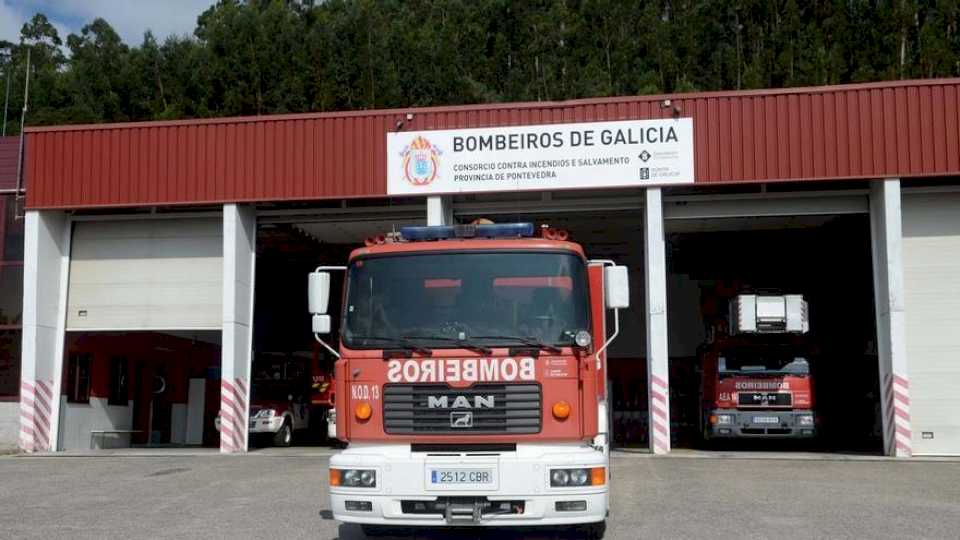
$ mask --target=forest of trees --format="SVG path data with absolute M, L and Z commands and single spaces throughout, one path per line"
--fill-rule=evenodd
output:
M 140 44 L 125 44 L 105 19 L 94 19 L 77 34 L 61 36 L 42 13 L 23 26 L 19 43 L 0 42 L 0 76 L 10 77 L 11 90 L 7 134 L 18 132 L 27 47 L 31 48 L 31 89 L 28 125 L 107 122 L 510 101 L 547 100 L 708 90 L 799 86 L 960 75 L 960 0 L 333 0 L 221 0 L 198 17 L 193 35 L 174 36 L 160 42 L 148 31 Z

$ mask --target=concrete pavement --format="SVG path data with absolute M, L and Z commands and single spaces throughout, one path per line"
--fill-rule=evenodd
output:
M 326 456 L 270 452 L 238 456 L 209 455 L 66 457 L 0 457 L 0 538 L 278 538 L 363 539 L 360 529 L 331 521 L 326 490 Z M 807 459 L 711 459 L 617 456 L 613 457 L 612 510 L 607 539 L 664 538 L 911 538 L 957 538 L 960 530 L 960 466 L 957 462 L 864 460 L 842 461 Z M 552 530 L 510 534 L 500 531 L 430 532 L 415 538 L 577 538 L 573 532 Z

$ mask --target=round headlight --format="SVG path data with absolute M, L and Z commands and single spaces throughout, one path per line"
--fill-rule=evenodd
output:
M 575 335 L 575 342 L 579 347 L 584 348 L 588 347 L 592 342 L 592 336 L 588 331 L 584 330 L 579 330 Z
M 569 475 L 566 471 L 561 469 L 557 469 L 552 471 L 551 476 L 551 481 L 552 485 L 559 486 L 566 486 L 569 482 Z
M 570 472 L 570 483 L 576 486 L 585 486 L 587 483 L 587 481 L 590 477 L 586 469 L 575 469 Z
M 343 484 L 346 486 L 354 486 L 359 485 L 360 479 L 360 474 L 357 470 L 350 469 L 343 471 Z
M 371 487 L 375 485 L 376 481 L 376 476 L 374 471 L 370 470 L 363 470 L 360 476 L 360 481 L 364 486 Z

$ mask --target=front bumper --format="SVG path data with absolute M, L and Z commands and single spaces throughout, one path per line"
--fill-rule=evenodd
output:
M 249 422 L 249 433 L 277 433 L 283 425 L 284 419 L 281 415 L 268 418 L 251 418 Z
M 377 471 L 377 488 L 331 487 L 332 514 L 340 521 L 363 524 L 401 526 L 521 526 L 585 524 L 604 521 L 608 510 L 609 468 L 604 486 L 551 488 L 548 475 L 551 468 L 608 467 L 604 453 L 588 447 L 569 445 L 518 445 L 516 452 L 482 452 L 452 453 L 412 452 L 409 445 L 352 446 L 331 458 L 331 468 L 373 469 Z M 433 486 L 428 480 L 429 471 L 436 467 L 476 469 L 481 468 L 494 470 L 494 481 L 489 489 L 469 489 Z M 583 502 L 583 510 L 557 511 L 556 502 Z M 461 510 L 460 516 L 442 510 L 416 511 L 414 507 L 436 507 L 438 503 Z M 347 510 L 348 500 L 354 508 L 358 502 L 370 503 L 370 510 Z M 499 512 L 494 509 L 502 505 L 514 510 Z
M 275 433 L 279 431 L 283 424 L 284 418 L 281 416 L 273 416 L 275 417 L 265 419 L 257 418 L 251 418 L 249 422 L 249 433 Z M 215 429 L 219 432 L 221 428 L 221 420 L 218 415 L 215 419 Z
M 707 423 L 706 435 L 712 439 L 751 438 L 786 439 L 809 439 L 816 436 L 815 418 L 813 411 L 806 410 L 794 411 L 761 410 L 751 411 L 718 409 L 709 412 L 706 418 L 717 417 L 715 418 L 728 417 L 731 422 L 723 423 Z M 801 424 L 801 417 L 814 417 L 814 422 L 807 424 Z M 777 417 L 776 423 L 757 421 L 761 418 L 767 419 Z

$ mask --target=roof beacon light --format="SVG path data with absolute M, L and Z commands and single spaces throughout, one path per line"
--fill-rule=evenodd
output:
M 517 238 L 533 236 L 534 228 L 532 223 L 519 223 L 489 224 L 482 223 L 478 224 L 467 224 L 452 226 L 414 226 L 402 227 L 400 232 L 403 239 L 410 241 L 424 241 L 454 238 Z

